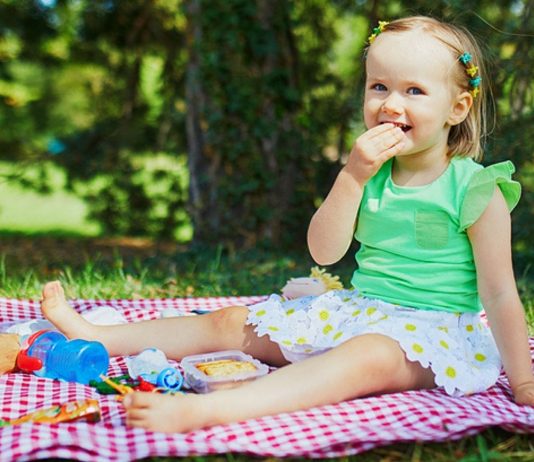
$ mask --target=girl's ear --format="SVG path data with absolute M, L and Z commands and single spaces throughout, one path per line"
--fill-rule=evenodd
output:
M 449 125 L 454 126 L 459 124 L 465 120 L 473 103 L 473 97 L 470 92 L 464 91 L 456 96 L 451 109 L 448 120 Z

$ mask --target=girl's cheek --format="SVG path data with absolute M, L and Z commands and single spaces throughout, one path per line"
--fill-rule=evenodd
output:
M 371 112 L 368 108 L 364 108 L 364 123 L 367 129 L 368 129 L 372 128 L 378 124 L 376 117 L 373 117 Z

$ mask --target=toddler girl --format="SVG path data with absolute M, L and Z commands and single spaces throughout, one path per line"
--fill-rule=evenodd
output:
M 354 289 L 330 291 L 323 295 L 287 300 L 273 294 L 268 300 L 251 307 L 230 307 L 202 316 L 173 318 L 105 327 L 88 324 L 67 303 L 59 282 L 48 283 L 43 290 L 42 313 L 68 336 L 101 341 L 112 355 L 133 355 L 148 347 L 160 348 L 169 358 L 179 359 L 190 354 L 237 348 L 279 369 L 259 379 L 236 388 L 200 395 L 170 396 L 146 393 L 133 393 L 124 398 L 128 424 L 154 430 L 179 432 L 278 413 L 299 410 L 369 395 L 441 387 L 450 395 L 464 395 L 484 391 L 495 383 L 503 364 L 517 403 L 534 405 L 534 381 L 525 319 L 512 271 L 509 212 L 519 200 L 520 186 L 510 179 L 513 167 L 510 161 L 484 168 L 473 160 L 481 156 L 480 138 L 484 133 L 483 104 L 485 75 L 479 50 L 468 31 L 427 17 L 412 17 L 381 24 L 372 33 L 366 56 L 366 78 L 364 117 L 367 130 L 356 140 L 346 165 L 341 169 L 325 201 L 312 218 L 307 238 L 311 255 L 321 266 L 336 263 L 346 252 L 354 235 L 361 245 L 356 257 L 358 264 L 352 279 Z M 491 330 L 479 319 L 482 306 L 486 311 Z

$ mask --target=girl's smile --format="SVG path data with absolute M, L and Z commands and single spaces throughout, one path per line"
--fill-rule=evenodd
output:
M 398 122 L 391 121 L 384 121 L 379 123 L 382 124 L 390 123 L 400 128 L 401 128 L 402 131 L 405 132 L 409 131 L 412 127 L 409 125 Z

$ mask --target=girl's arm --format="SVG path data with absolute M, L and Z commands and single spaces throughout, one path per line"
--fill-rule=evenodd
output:
M 363 192 L 364 185 L 380 168 L 386 161 L 401 151 L 404 145 L 405 136 L 401 129 L 392 124 L 383 124 L 372 128 L 358 138 L 350 154 L 349 159 L 338 175 L 327 197 L 312 218 L 308 230 L 308 246 L 312 257 L 319 265 L 328 265 L 336 262 L 343 257 L 350 245 L 355 227 L 357 215 Z
M 524 310 L 518 295 L 512 264 L 511 239 L 511 224 L 510 215 L 502 193 L 497 187 L 488 206 L 479 219 L 467 231 L 473 250 L 477 273 L 478 287 L 482 302 L 488 317 L 489 324 L 498 347 L 504 367 L 517 403 L 534 405 L 534 379 L 528 342 L 528 336 Z

